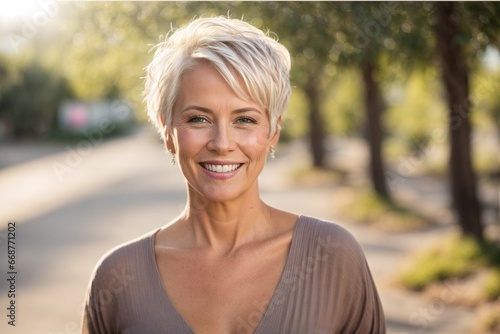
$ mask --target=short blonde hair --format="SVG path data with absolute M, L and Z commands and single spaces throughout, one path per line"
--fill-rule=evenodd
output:
M 257 103 L 268 112 L 271 126 L 270 137 L 278 128 L 278 120 L 287 107 L 291 90 L 289 77 L 290 67 L 290 56 L 288 50 L 275 39 L 253 26 L 241 20 L 219 17 L 196 19 L 184 27 L 174 31 L 161 43 L 156 46 L 156 51 L 152 62 L 147 66 L 144 95 L 150 120 L 164 137 L 164 125 L 171 132 L 173 108 L 181 88 L 181 80 L 184 73 L 197 67 L 202 63 L 208 63 L 215 67 L 239 97 Z M 245 88 L 240 84 L 242 78 Z

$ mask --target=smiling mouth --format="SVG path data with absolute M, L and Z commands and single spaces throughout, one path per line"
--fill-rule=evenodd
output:
M 205 169 L 212 172 L 219 173 L 224 173 L 231 172 L 239 168 L 242 164 L 228 164 L 224 165 L 216 164 L 211 164 L 201 163 L 200 165 Z

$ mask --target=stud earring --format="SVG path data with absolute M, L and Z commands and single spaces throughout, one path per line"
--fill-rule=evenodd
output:
M 270 149 L 270 159 L 273 160 L 275 159 L 275 150 L 273 146 L 271 146 Z
M 174 153 L 173 154 L 172 150 L 168 150 L 171 155 L 171 164 L 174 165 L 176 164 L 176 161 Z

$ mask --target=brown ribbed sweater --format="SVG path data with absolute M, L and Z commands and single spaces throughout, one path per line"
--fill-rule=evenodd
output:
M 287 261 L 280 280 L 267 308 L 261 310 L 264 314 L 254 333 L 259 334 L 283 333 L 290 334 L 357 333 L 362 334 L 385 333 L 385 320 L 378 294 L 362 250 L 352 235 L 339 225 L 305 216 L 300 216 L 295 227 Z M 189 326 L 176 310 L 163 287 L 155 260 L 154 241 L 155 230 L 142 237 L 120 246 L 107 253 L 96 266 L 86 296 L 83 324 L 83 333 L 128 333 L 147 334 L 151 333 L 194 334 Z M 249 333 L 248 325 L 252 320 L 250 315 L 246 322 L 242 320 L 238 333 Z

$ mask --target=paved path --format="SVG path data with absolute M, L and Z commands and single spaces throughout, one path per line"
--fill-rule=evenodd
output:
M 78 333 L 83 297 L 92 269 L 101 255 L 114 246 L 143 234 L 167 222 L 182 211 L 185 200 L 184 183 L 177 167 L 171 166 L 162 146 L 154 133 L 140 132 L 133 136 L 90 145 L 81 144 L 79 148 L 88 147 L 88 151 L 80 150 L 79 156 L 71 156 L 68 150 L 43 157 L 0 171 L 0 234 L 1 247 L 0 268 L 2 273 L 6 273 L 5 234 L 8 220 L 17 221 L 17 321 L 15 329 L 6 325 L 6 315 L 1 316 L 0 333 Z M 474 318 L 468 309 L 453 307 L 448 304 L 450 294 L 460 294 L 452 285 L 443 294 L 443 298 L 431 302 L 416 295 L 400 291 L 391 284 L 392 277 L 406 260 L 409 253 L 441 237 L 448 227 L 437 230 L 407 234 L 388 234 L 369 228 L 349 224 L 336 220 L 354 234 L 364 249 L 382 297 L 390 333 L 468 333 Z M 288 183 L 288 172 L 299 162 L 307 158 L 307 153 L 298 146 L 281 148 L 276 160 L 268 163 L 261 178 L 262 197 L 270 204 L 299 213 L 335 220 L 332 204 L 336 197 L 335 189 L 328 187 L 298 187 Z M 6 281 L 1 279 L 0 309 L 5 310 L 7 303 Z M 60 164 L 70 168 L 62 170 Z M 72 148 L 78 153 L 76 144 Z

